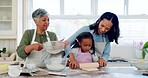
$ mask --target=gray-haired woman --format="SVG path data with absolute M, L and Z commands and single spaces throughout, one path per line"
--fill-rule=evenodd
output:
M 49 20 L 49 16 L 47 11 L 43 9 L 40 9 L 40 8 L 36 10 L 32 13 L 32 17 L 36 25 L 36 29 L 29 29 L 24 32 L 26 33 L 24 33 L 20 43 L 18 47 L 17 48 L 17 52 L 18 56 L 22 58 L 22 59 L 26 59 L 26 63 L 34 63 L 38 66 L 40 67 L 44 67 L 45 66 L 44 59 L 48 54 L 46 53 L 48 52 L 42 52 L 45 51 L 41 49 L 43 49 L 43 45 L 42 44 L 46 43 L 44 42 L 53 41 L 57 41 L 57 37 L 55 33 L 47 31 L 46 31 L 50 23 Z

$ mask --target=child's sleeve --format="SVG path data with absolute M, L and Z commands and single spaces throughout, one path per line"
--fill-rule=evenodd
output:
M 74 55 L 76 59 L 78 52 L 78 48 L 72 48 L 72 52 Z

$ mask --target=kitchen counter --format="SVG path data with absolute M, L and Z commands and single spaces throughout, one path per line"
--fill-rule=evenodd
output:
M 42 78 L 40 77 L 47 78 L 148 78 L 148 76 L 142 75 L 142 74 L 146 72 L 148 73 L 148 69 L 147 71 L 145 70 L 137 70 L 137 68 L 133 66 L 129 65 L 131 64 L 127 62 L 108 62 L 108 66 L 102 68 L 96 71 L 86 71 L 78 69 L 70 69 L 69 67 L 65 67 L 67 68 L 63 71 L 61 72 L 57 72 L 63 75 L 55 75 L 52 74 L 52 75 L 47 72 L 49 71 L 43 72 L 41 72 L 45 74 L 44 75 L 40 75 L 26 76 L 22 76 L 22 75 L 17 78 Z M 0 75 L 0 78 L 12 78 L 7 75 L 9 74 L 2 74 L 4 75 Z M 64 75 L 62 74 L 66 74 Z
M 93 71 L 84 71 L 79 69 L 75 69 L 73 70 L 67 67 L 62 73 L 66 74 L 66 76 L 48 75 L 41 76 L 37 75 L 39 76 L 20 76 L 20 78 L 37 78 L 41 77 L 50 78 L 147 78 L 148 76 L 142 75 L 142 71 L 143 73 L 144 71 L 137 70 L 137 68 L 131 66 L 129 67 L 130 66 L 127 66 L 123 67 L 106 67 L 99 69 L 101 70 Z M 9 78 L 9 76 L 5 74 L 6 75 L 1 75 L 0 78 L 5 78 L 5 77 Z M 61 73 L 60 71 L 59 73 Z
M 148 76 L 141 75 L 143 74 L 141 73 L 145 71 L 140 71 L 136 69 L 138 68 L 133 67 L 129 66 L 131 67 L 127 66 L 124 66 L 126 67 L 107 67 L 103 68 L 98 71 L 93 71 L 85 72 L 87 71 L 80 72 L 82 71 L 78 72 L 77 70 L 77 73 L 73 73 L 68 75 L 67 78 L 147 78 Z

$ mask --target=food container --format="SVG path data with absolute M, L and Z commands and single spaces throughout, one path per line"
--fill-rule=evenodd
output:
M 20 70 L 20 66 L 19 65 L 15 65 L 11 64 L 13 65 L 9 65 L 8 70 L 8 75 L 11 77 L 18 77 L 20 75 L 21 71 Z

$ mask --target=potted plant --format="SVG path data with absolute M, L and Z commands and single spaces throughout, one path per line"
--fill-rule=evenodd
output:
M 8 57 L 8 54 L 6 52 L 6 47 L 4 47 L 4 48 L 0 50 L 1 56 L 2 57 Z

